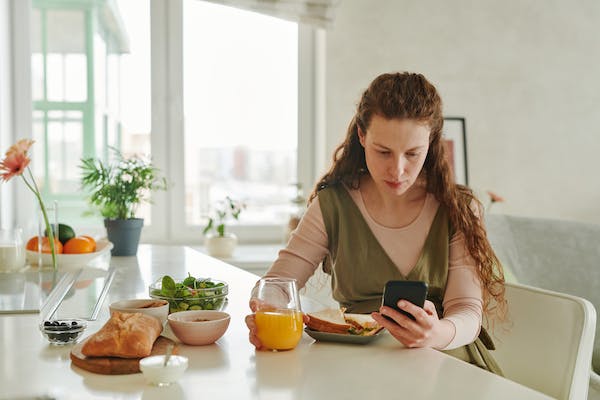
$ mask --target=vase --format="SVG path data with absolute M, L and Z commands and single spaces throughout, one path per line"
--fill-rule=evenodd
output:
M 205 238 L 204 243 L 209 255 L 219 258 L 231 258 L 237 244 L 237 236 L 231 233 L 227 233 L 223 236 L 211 234 L 206 235 Z
M 110 251 L 112 256 L 132 256 L 136 255 L 144 219 L 138 218 L 131 218 L 129 219 L 105 219 L 104 222 L 107 232 L 108 240 L 113 243 L 114 248 Z

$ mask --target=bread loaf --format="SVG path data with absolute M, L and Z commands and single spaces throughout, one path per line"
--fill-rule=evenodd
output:
M 150 355 L 154 343 L 162 331 L 162 326 L 158 319 L 141 313 L 125 313 L 114 311 L 108 321 L 99 331 L 88 338 L 84 343 L 81 351 L 83 355 L 91 357 L 107 357 L 134 358 L 146 357 Z

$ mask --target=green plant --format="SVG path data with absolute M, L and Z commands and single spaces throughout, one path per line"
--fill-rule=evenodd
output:
M 166 190 L 167 186 L 166 179 L 158 176 L 159 170 L 152 165 L 150 161 L 137 156 L 126 158 L 117 149 L 111 148 L 115 155 L 113 163 L 105 164 L 100 160 L 93 158 L 82 159 L 80 167 L 82 171 L 82 187 L 90 191 L 89 202 L 98 208 L 103 217 L 111 219 L 125 219 L 134 218 L 138 205 L 144 202 L 150 202 L 148 195 L 153 191 Z
M 244 207 L 244 204 L 238 202 L 227 196 L 225 200 L 218 203 L 214 210 L 215 215 L 209 218 L 208 222 L 203 231 L 205 235 L 212 231 L 216 232 L 219 237 L 224 237 L 225 233 L 226 221 L 231 218 L 238 220 L 241 212 Z

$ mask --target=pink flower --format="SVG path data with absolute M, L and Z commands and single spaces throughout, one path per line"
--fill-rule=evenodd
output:
M 6 157 L 8 157 L 14 154 L 22 154 L 27 155 L 27 153 L 34 142 L 34 140 L 28 139 L 22 139 L 10 147 L 8 151 L 6 153 Z
M 6 153 L 5 159 L 0 163 L 0 179 L 7 181 L 14 177 L 22 174 L 30 163 L 30 160 L 27 156 L 25 152 L 11 151 L 15 145 Z
M 5 155 L 5 157 L 0 163 L 0 181 L 6 182 L 16 176 L 21 176 L 25 184 L 34 194 L 38 202 L 43 215 L 47 235 L 49 239 L 52 256 L 52 261 L 55 271 L 57 267 L 56 250 L 54 244 L 54 236 L 48 219 L 47 212 L 42 199 L 40 192 L 29 167 L 30 159 L 27 154 L 34 141 L 30 139 L 21 139 L 9 148 Z M 29 171 L 30 180 L 23 174 L 27 168 Z
M 488 190 L 487 193 L 490 197 L 491 203 L 502 202 L 506 201 L 505 200 L 504 198 L 494 192 Z

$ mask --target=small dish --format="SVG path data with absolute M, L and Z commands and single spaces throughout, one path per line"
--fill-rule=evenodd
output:
M 156 356 L 152 356 L 141 359 L 139 363 L 140 369 L 148 383 L 158 386 L 167 386 L 179 380 L 186 370 L 188 366 L 188 357 L 177 355 L 171 355 L 165 367 L 164 364 L 166 355 L 158 355 Z
M 152 316 L 158 319 L 163 324 L 166 322 L 169 310 L 169 304 L 166 300 L 154 299 L 133 299 L 129 300 L 123 300 L 111 303 L 109 307 L 111 314 L 115 311 L 130 313 L 140 313 Z
M 49 320 L 45 321 L 38 326 L 43 336 L 53 345 L 64 345 L 76 343 L 86 329 L 87 325 L 86 321 L 79 319 L 62 319 L 58 320 Z
M 110 257 L 110 251 L 113 247 L 113 243 L 105 239 L 101 239 L 96 242 L 96 251 L 92 253 L 72 254 L 56 254 L 58 267 L 84 266 L 102 256 Z M 39 253 L 35 251 L 27 250 L 26 253 L 27 262 L 33 266 L 37 266 Z M 42 265 L 52 265 L 52 255 L 49 253 L 41 253 Z
M 370 343 L 374 341 L 381 336 L 383 330 L 373 335 L 367 336 L 362 335 L 344 334 L 331 333 L 315 331 L 310 329 L 307 326 L 304 330 L 307 334 L 313 338 L 318 341 L 323 341 L 344 343 L 357 344 L 366 344 Z
M 212 310 L 194 310 L 190 311 L 185 311 L 169 314 L 168 319 L 169 325 L 176 337 L 184 343 L 190 345 L 206 345 L 214 343 L 217 340 L 226 332 L 230 322 L 230 315 L 224 312 Z

